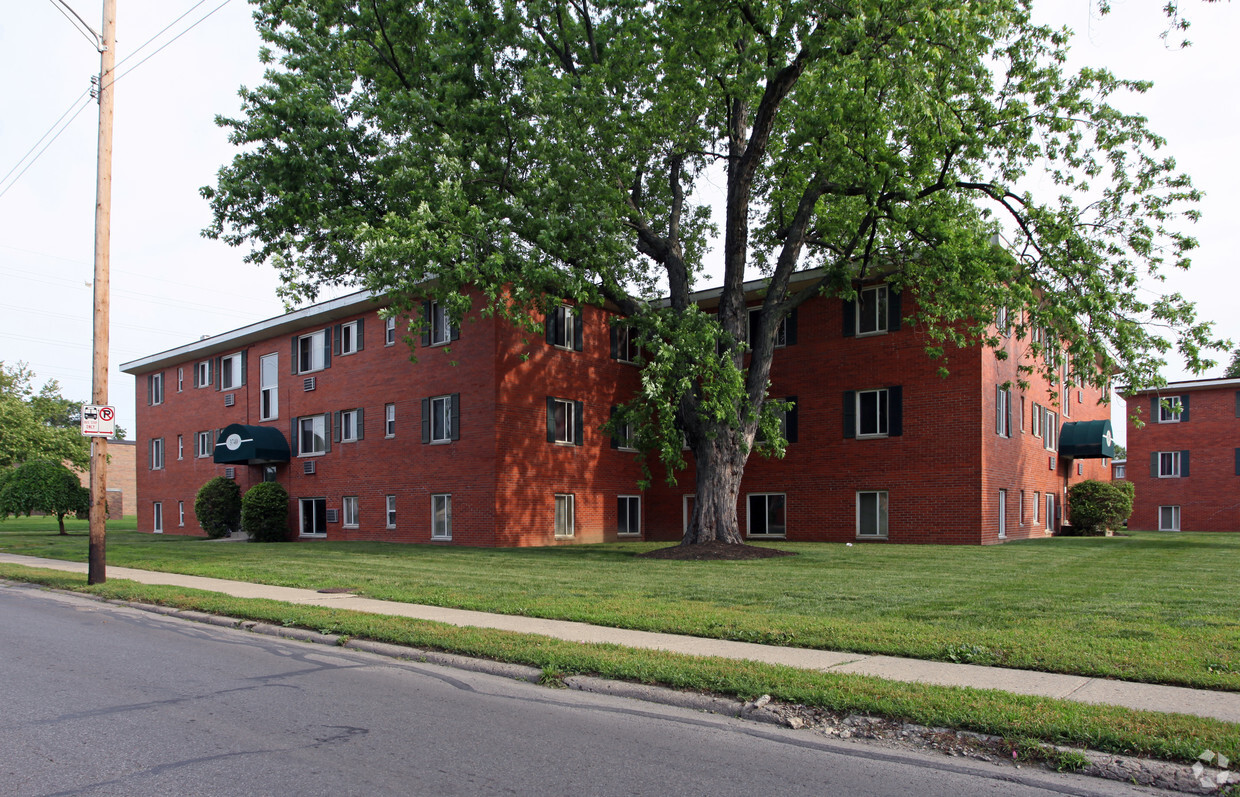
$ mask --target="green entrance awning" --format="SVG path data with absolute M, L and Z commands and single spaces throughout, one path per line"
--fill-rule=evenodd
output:
M 218 464 L 243 464 L 258 465 L 282 462 L 288 462 L 290 458 L 290 447 L 282 431 L 272 427 L 253 426 L 238 424 L 233 424 L 221 430 L 214 450 L 214 462 Z
M 1059 439 L 1059 454 L 1064 457 L 1078 459 L 1087 458 L 1113 458 L 1115 454 L 1114 437 L 1110 420 L 1095 420 L 1064 423 L 1061 428 Z

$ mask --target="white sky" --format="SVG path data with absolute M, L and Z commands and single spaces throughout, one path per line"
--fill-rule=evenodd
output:
M 185 18 L 119 67 L 116 94 L 112 198 L 110 402 L 118 407 L 118 422 L 134 435 L 134 384 L 117 367 L 122 363 L 282 313 L 275 270 L 242 263 L 243 251 L 200 237 L 211 216 L 198 191 L 234 153 L 213 116 L 238 112 L 237 87 L 260 84 L 259 45 L 247 5 L 240 0 L 183 0 L 118 0 L 118 63 L 187 11 Z M 1169 141 L 1167 149 L 1206 194 L 1202 220 L 1192 232 L 1202 241 L 1190 272 L 1173 275 L 1163 290 L 1178 290 L 1197 303 L 1202 317 L 1216 321 L 1218 333 L 1240 343 L 1240 278 L 1233 264 L 1239 248 L 1240 114 L 1234 83 L 1240 75 L 1234 48 L 1240 29 L 1240 9 L 1234 4 L 1185 1 L 1193 47 L 1168 50 L 1158 36 L 1167 25 L 1156 0 L 1117 0 L 1113 14 L 1098 19 L 1089 0 L 1047 0 L 1036 4 L 1041 21 L 1070 26 L 1077 32 L 1072 65 L 1105 66 L 1122 77 L 1152 79 L 1156 87 L 1122 106 L 1149 116 L 1151 127 Z M 91 102 L 17 181 L 0 181 L 0 252 L 0 359 L 10 366 L 23 360 L 36 372 L 38 384 L 57 378 L 65 396 L 85 401 L 91 395 L 91 321 L 98 105 Z M 0 17 L 0 68 L 7 77 L 0 117 L 0 175 L 29 163 L 21 158 L 88 87 L 100 64 L 97 52 L 49 0 L 21 0 Z M 70 5 L 96 29 L 101 29 L 101 0 L 70 0 Z M 1164 375 L 1170 380 L 1193 378 L 1174 357 Z M 140 60 L 218 7 L 214 13 L 142 64 Z M 1221 364 L 1206 376 L 1219 376 L 1227 358 Z

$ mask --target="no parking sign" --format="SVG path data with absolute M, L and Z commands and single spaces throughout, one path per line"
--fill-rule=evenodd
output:
M 81 412 L 81 434 L 87 436 L 112 437 L 115 432 L 115 407 L 105 405 L 82 405 Z

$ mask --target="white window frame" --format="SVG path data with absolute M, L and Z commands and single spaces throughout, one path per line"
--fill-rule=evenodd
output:
M 624 537 L 633 537 L 640 536 L 642 523 L 641 512 L 641 495 L 617 495 L 617 535 Z M 622 503 L 626 506 L 626 517 L 628 522 L 622 526 L 620 522 L 620 507 Z
M 1122 465 L 1114 465 L 1114 474 L 1113 478 L 1117 480 L 1126 479 L 1126 464 Z
M 1045 508 L 1045 515 L 1044 522 L 1047 533 L 1053 532 L 1055 512 L 1055 494 L 1049 491 L 1044 494 Z
M 178 527 L 184 527 L 185 523 L 185 510 L 184 501 L 178 501 Z
M 888 332 L 889 297 L 888 286 L 885 284 L 862 288 L 857 294 L 855 316 L 855 333 L 857 337 L 885 334 Z M 873 320 L 874 329 L 864 330 L 863 308 L 865 304 L 865 296 L 868 292 L 873 294 Z
M 1025 517 L 1024 513 L 1026 504 L 1025 490 L 1019 490 L 1018 505 L 1018 526 L 1023 527 L 1025 525 Z
M 860 439 L 888 437 L 890 428 L 889 397 L 887 388 L 873 390 L 857 390 L 855 398 L 855 411 L 856 437 Z M 862 432 L 862 405 L 863 397 L 869 395 L 876 396 L 875 413 L 875 422 L 878 430 L 873 432 Z
M 326 340 L 326 330 L 322 329 L 305 335 L 298 336 L 298 352 L 297 373 L 302 374 L 320 371 L 325 369 L 326 363 L 324 348 Z M 309 367 L 304 367 L 308 363 Z
M 787 539 L 787 521 L 788 507 L 786 493 L 776 492 L 768 493 L 750 493 L 746 495 L 746 536 L 755 539 Z M 780 499 L 782 506 L 782 526 L 778 525 L 773 527 L 782 529 L 779 531 L 771 531 L 772 526 L 769 522 L 770 503 L 773 498 Z M 754 499 L 762 499 L 763 515 L 762 519 L 763 525 L 767 527 L 767 532 L 754 531 Z
M 451 395 L 431 397 L 429 402 L 430 414 L 430 443 L 435 444 L 450 443 L 452 439 L 452 408 Z
M 326 537 L 326 502 L 325 498 L 319 497 L 304 497 L 298 499 L 298 533 L 301 538 L 321 539 Z M 324 509 L 324 532 L 305 532 L 306 520 L 306 511 L 307 501 L 313 508 L 317 502 L 322 502 Z
M 385 438 L 391 438 L 395 437 L 395 413 L 396 405 L 392 403 L 385 404 Z
M 183 435 L 177 434 L 177 445 L 178 449 L 177 458 L 179 460 L 183 460 L 183 452 L 184 448 L 183 441 Z
M 1007 505 L 1007 490 L 1001 488 L 998 492 L 998 539 L 1005 539 L 1007 536 L 1006 531 L 1007 527 L 1006 523 Z
M 240 352 L 221 357 L 219 367 L 219 385 L 221 390 L 232 390 L 242 386 L 244 378 L 242 371 L 242 357 Z
M 855 534 L 858 539 L 889 539 L 889 493 L 885 490 L 858 490 L 856 494 L 855 504 L 856 510 L 855 525 Z M 864 496 L 874 496 L 874 521 L 875 534 L 863 534 L 862 519 L 862 505 Z
M 1036 438 L 1042 438 L 1043 417 L 1044 409 L 1039 403 L 1035 402 L 1032 404 L 1031 427 L 1031 433 Z
M 1177 532 L 1181 530 L 1181 507 L 1178 505 L 1162 505 L 1158 507 L 1158 531 L 1173 531 Z M 1164 510 L 1169 510 L 1170 520 L 1170 524 L 1164 523 Z
M 164 438 L 153 438 L 150 442 L 150 470 L 163 470 L 165 465 L 164 458 Z
M 184 371 L 183 367 L 178 367 L 177 372 L 177 393 L 183 392 Z
M 1158 478 L 1179 478 L 1181 473 L 1181 451 L 1157 451 L 1159 464 L 1158 473 Z
M 555 422 L 554 441 L 556 445 L 575 445 L 576 437 L 574 425 L 575 421 L 575 401 L 563 399 L 553 397 Z M 561 434 L 561 426 L 566 433 L 566 437 Z M 561 412 L 565 421 L 561 425 Z
M 163 524 L 162 501 L 157 501 L 152 503 L 153 517 L 153 532 L 160 535 L 164 530 Z
M 339 331 L 340 339 L 340 356 L 345 356 L 357 353 L 359 350 L 358 321 L 356 320 L 341 324 Z
M 441 494 L 431 494 L 431 540 L 452 540 L 452 515 L 451 494 Z
M 620 322 L 616 324 L 617 332 L 617 361 L 634 365 L 641 347 L 634 340 L 634 329 L 632 325 Z
M 1177 423 L 1181 422 L 1181 415 L 1183 410 L 1181 398 L 1179 395 L 1164 397 L 1159 403 L 1159 423 Z
M 1012 438 L 1012 430 L 1010 425 L 1012 397 L 1010 388 L 1005 389 L 996 387 L 996 434 L 1002 437 Z
M 1008 309 L 1005 307 L 998 307 L 996 314 L 996 328 L 999 334 L 1004 337 L 1010 336 L 1011 331 L 1008 319 Z
M 452 339 L 452 325 L 446 309 L 439 301 L 430 301 L 429 337 L 431 346 L 439 346 L 449 344 Z
M 211 443 L 211 430 L 196 432 L 195 441 L 195 458 L 207 458 L 212 456 L 213 452 L 213 447 Z
M 553 336 L 552 345 L 556 348 L 573 351 L 576 334 L 576 327 L 580 322 L 580 317 L 576 307 L 566 304 L 559 304 L 553 311 L 557 316 L 557 322 L 554 328 L 559 330 L 561 336 Z
M 164 376 L 163 372 L 152 373 L 151 386 L 151 405 L 160 405 L 164 403 Z
M 553 530 L 556 539 L 569 539 L 575 537 L 575 494 L 554 494 Z
M 207 360 L 196 363 L 194 367 L 194 388 L 202 388 L 210 385 L 211 367 L 211 361 Z
M 310 416 L 304 416 L 298 419 L 298 456 L 316 456 L 325 454 L 327 450 L 326 423 L 327 416 L 323 414 Z M 316 440 L 321 441 L 321 446 L 317 447 L 312 444 Z M 310 425 L 311 435 L 306 434 L 307 423 Z M 313 441 L 311 445 L 307 447 L 307 440 Z
M 395 316 L 384 319 L 385 339 L 384 346 L 391 346 L 395 344 L 396 338 L 396 320 Z
M 342 499 L 342 525 L 346 528 L 358 528 L 359 524 L 359 508 L 357 496 L 344 496 Z
M 271 421 L 279 418 L 279 353 L 271 353 L 260 357 L 260 421 Z
M 340 412 L 340 438 L 341 442 L 356 442 L 359 438 L 359 412 L 356 408 L 349 410 L 344 410 Z
M 396 529 L 396 496 L 393 494 L 386 495 L 385 514 L 385 529 Z
M 1048 409 L 1044 409 L 1043 428 L 1043 438 L 1045 451 L 1057 451 L 1058 427 L 1058 417 L 1056 413 Z
M 1038 525 L 1041 521 L 1041 507 L 1042 495 L 1041 491 L 1034 491 L 1033 496 L 1033 512 L 1032 525 Z

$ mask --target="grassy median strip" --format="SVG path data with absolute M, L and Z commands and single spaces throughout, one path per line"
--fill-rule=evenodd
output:
M 1188 762 L 1208 748 L 1240 761 L 1240 725 L 1183 715 L 1174 715 L 1008 694 L 1004 692 L 895 682 L 867 676 L 815 672 L 768 664 L 563 641 L 547 637 L 333 609 L 292 605 L 270 600 L 240 599 L 197 590 L 143 585 L 115 578 L 96 586 L 86 586 L 85 576 L 0 563 L 0 577 L 121 600 L 151 603 L 403 645 L 529 665 L 565 675 L 584 674 L 752 699 L 766 693 L 779 700 L 846 713 L 860 713 L 936 727 L 947 727 L 997 735 L 1016 742 L 1032 739 L 1108 752 Z
M 584 622 L 616 627 L 763 643 L 959 662 L 1234 691 L 1240 688 L 1240 534 L 1137 533 L 1118 538 L 1056 538 L 985 547 L 790 543 L 776 546 L 796 551 L 799 556 L 744 562 L 666 562 L 637 558 L 637 554 L 668 543 L 626 543 L 533 549 L 491 549 L 376 543 L 237 544 L 109 530 L 108 564 L 301 588 L 347 588 L 372 598 Z M 0 550 L 84 562 L 88 556 L 85 534 L 51 535 L 23 518 L 0 524 Z

